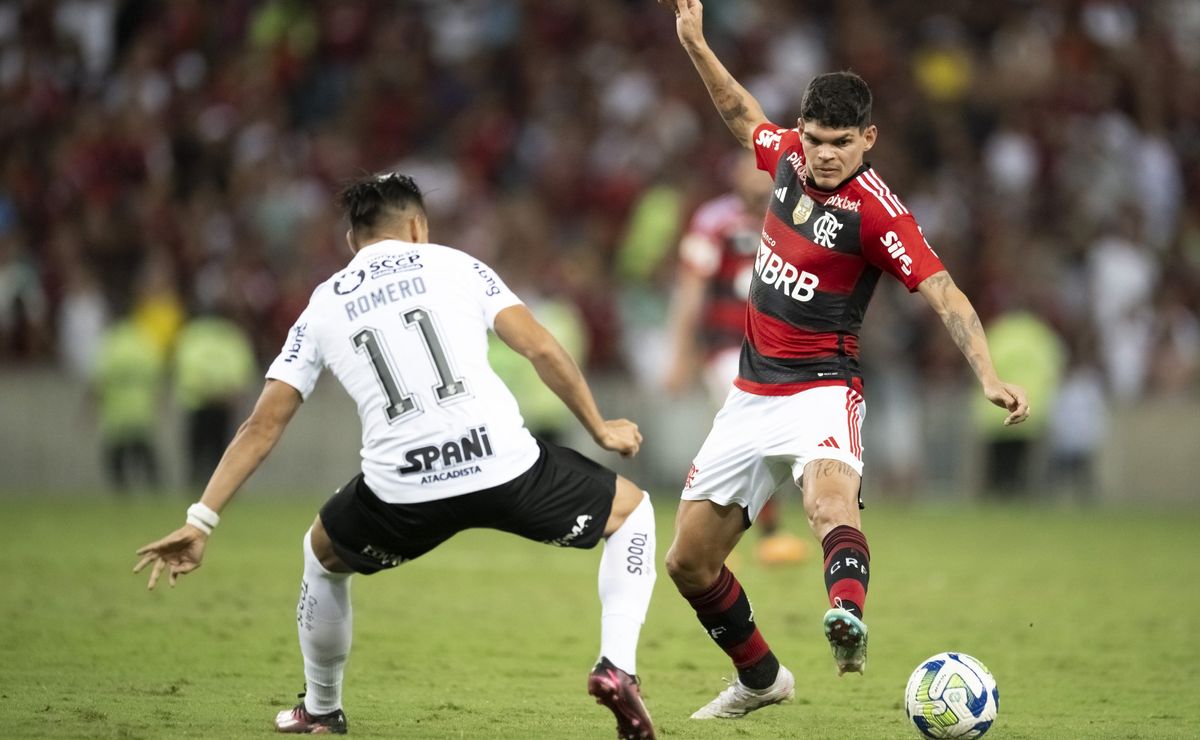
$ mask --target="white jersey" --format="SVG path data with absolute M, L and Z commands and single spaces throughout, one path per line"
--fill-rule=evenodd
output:
M 525 427 L 515 399 L 487 362 L 487 333 L 499 311 L 522 302 L 487 265 L 461 251 L 444 246 L 388 240 L 363 247 L 345 269 L 318 286 L 265 376 L 288 383 L 307 399 L 324 367 L 330 369 L 356 403 L 362 426 L 362 469 L 366 483 L 384 502 L 413 503 L 444 498 L 503 484 L 531 468 L 539 455 L 538 445 Z

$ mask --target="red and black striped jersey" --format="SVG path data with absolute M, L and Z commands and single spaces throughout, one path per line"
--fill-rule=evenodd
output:
M 799 131 L 764 122 L 753 134 L 759 168 L 774 175 L 774 194 L 764 220 L 749 295 L 737 388 L 760 395 L 789 395 L 817 385 L 844 384 L 861 387 L 858 336 L 865 311 L 882 272 L 890 273 L 913 292 L 924 279 L 944 269 L 910 212 L 867 163 L 833 191 L 823 191 L 809 185 Z
M 736 194 L 726 194 L 702 203 L 696 210 L 680 243 L 680 267 L 703 277 L 707 284 L 706 303 L 701 321 L 705 352 L 712 353 L 741 346 L 744 336 L 747 295 L 760 240 L 761 217 L 758 212 L 752 212 Z

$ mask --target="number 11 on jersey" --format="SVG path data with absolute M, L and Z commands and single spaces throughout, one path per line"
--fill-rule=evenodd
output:
M 413 412 L 420 413 L 420 409 L 411 393 L 409 393 L 383 353 L 377 330 L 370 328 L 364 328 L 351 337 L 355 349 L 367 355 L 386 400 L 385 414 L 390 424 Z M 434 389 L 439 403 L 449 400 L 466 392 L 466 386 L 462 379 L 455 378 L 443 345 L 428 310 L 417 307 L 403 314 L 406 326 L 417 329 L 423 340 L 424 346 L 440 382 Z

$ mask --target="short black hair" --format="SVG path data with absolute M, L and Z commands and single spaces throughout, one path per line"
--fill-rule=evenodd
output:
M 822 74 L 812 80 L 805 91 L 801 105 L 801 118 L 832 129 L 857 128 L 861 131 L 871 124 L 872 95 L 868 85 L 858 74 L 848 71 L 839 71 Z
M 416 207 L 421 213 L 425 212 L 422 192 L 411 177 L 395 172 L 390 172 L 368 176 L 351 183 L 342 190 L 337 199 L 337 203 L 349 220 L 351 228 L 356 231 L 370 231 L 388 213 L 402 210 L 410 206 Z

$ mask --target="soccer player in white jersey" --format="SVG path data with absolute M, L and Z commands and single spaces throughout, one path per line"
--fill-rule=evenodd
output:
M 151 563 L 150 589 L 165 570 L 173 587 L 178 577 L 198 568 L 220 513 L 272 449 L 326 367 L 356 402 L 362 426 L 362 469 L 325 504 L 303 540 L 304 572 L 297 615 L 306 682 L 302 703 L 277 715 L 277 731 L 307 734 L 346 733 L 342 696 L 343 673 L 351 643 L 350 574 L 371 574 L 417 558 L 460 531 L 482 526 L 563 547 L 589 548 L 606 539 L 598 576 L 602 608 L 600 657 L 588 679 L 588 692 L 616 716 L 619 738 L 654 738 L 654 729 L 641 698 L 636 675 L 636 646 L 655 580 L 655 529 L 650 497 L 633 483 L 574 451 L 535 439 L 524 426 L 515 399 L 486 362 L 488 329 L 532 363 L 543 381 L 562 399 L 601 447 L 629 456 L 638 452 L 642 437 L 633 421 L 604 419 L 575 361 L 485 263 L 450 247 L 430 244 L 421 191 L 409 177 L 392 173 L 356 182 L 339 199 L 349 221 L 350 264 L 317 287 L 271 367 L 256 407 L 235 436 L 183 527 L 140 549 L 135 573 Z

